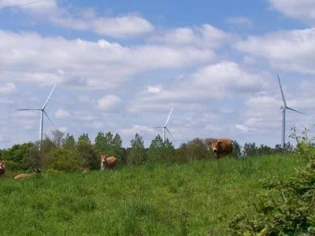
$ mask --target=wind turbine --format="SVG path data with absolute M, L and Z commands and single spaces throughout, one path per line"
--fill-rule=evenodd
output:
M 164 125 L 165 126 L 159 127 L 153 127 L 156 128 L 162 128 L 163 130 L 163 144 L 165 141 L 165 131 L 166 131 L 171 135 L 169 136 L 173 137 L 168 128 L 167 129 L 167 125 L 170 119 L 173 109 L 172 107 L 170 111 L 170 112 Z
M 279 75 L 277 75 L 278 79 L 278 81 L 282 98 L 283 102 L 283 106 L 280 107 L 280 108 L 282 111 L 282 148 L 286 147 L 285 146 L 285 137 L 286 119 L 286 110 L 290 110 L 298 113 L 306 115 L 306 114 L 297 110 L 287 106 L 283 91 L 282 86 L 281 84 Z
M 43 122 L 44 114 L 47 117 L 53 127 L 55 128 L 51 120 L 45 110 L 47 104 L 56 86 L 56 84 L 55 84 L 52 89 L 44 104 L 41 108 L 33 108 L 17 109 L 17 111 L 35 111 L 33 110 L 39 111 L 41 112 L 40 117 L 40 122 L 39 137 L 40 143 L 39 150 L 41 151 L 43 136 Z

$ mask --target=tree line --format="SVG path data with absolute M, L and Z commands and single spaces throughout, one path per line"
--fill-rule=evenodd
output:
M 136 166 L 148 163 L 184 163 L 196 160 L 216 158 L 209 148 L 208 143 L 212 138 L 200 139 L 202 138 L 196 138 L 190 141 L 182 143 L 179 148 L 175 148 L 170 140 L 166 139 L 164 143 L 162 137 L 158 134 L 151 142 L 149 147 L 145 148 L 143 139 L 141 135 L 135 134 L 134 138 L 130 141 L 130 147 L 126 148 L 122 147 L 122 140 L 119 134 L 98 132 L 93 143 L 91 141 L 88 134 L 84 133 L 76 140 L 73 135 L 67 134 L 57 130 L 54 130 L 51 137 L 47 136 L 43 140 L 41 146 L 39 142 L 31 142 L 20 144 L 16 144 L 9 148 L 0 150 L 0 159 L 5 160 L 8 169 L 14 171 L 31 169 L 38 166 L 45 170 L 53 170 L 69 172 L 80 170 L 83 167 L 87 167 L 92 170 L 100 169 L 100 162 L 99 155 L 102 153 L 109 156 L 114 155 L 118 161 L 118 168 L 124 166 Z M 242 148 L 234 139 L 234 148 L 232 156 L 236 158 L 252 157 L 277 153 L 285 151 L 293 151 L 293 146 L 288 142 L 284 151 L 279 144 L 273 148 L 263 145 L 258 146 L 254 143 L 245 143 Z

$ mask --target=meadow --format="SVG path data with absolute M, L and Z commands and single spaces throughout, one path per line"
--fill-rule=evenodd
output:
M 147 164 L 137 167 L 125 167 L 103 172 L 99 171 L 91 171 L 86 174 L 54 172 L 19 180 L 8 178 L 0 179 L 0 226 L 2 235 L 228 235 L 227 229 L 229 221 L 235 214 L 245 211 L 252 211 L 252 203 L 257 195 L 267 190 L 263 189 L 259 181 L 265 179 L 283 178 L 289 176 L 299 168 L 305 166 L 306 160 L 292 154 L 282 155 L 278 154 L 237 160 L 229 158 L 194 161 L 183 164 Z

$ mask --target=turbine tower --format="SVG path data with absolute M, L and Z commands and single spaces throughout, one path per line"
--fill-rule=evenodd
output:
M 56 84 L 55 84 L 52 89 L 44 104 L 41 108 L 33 108 L 17 109 L 17 111 L 32 111 L 37 110 L 35 111 L 40 111 L 40 122 L 39 137 L 40 143 L 39 150 L 41 151 L 42 146 L 43 134 L 43 121 L 44 115 L 45 115 L 53 127 L 55 128 L 51 120 L 45 110 L 47 104 L 56 86 Z
M 281 84 L 279 75 L 277 75 L 278 79 L 278 81 L 282 98 L 283 102 L 283 106 L 280 107 L 280 108 L 282 111 L 282 148 L 286 147 L 285 146 L 285 138 L 286 120 L 286 110 L 290 110 L 298 113 L 306 115 L 306 114 L 297 110 L 287 106 L 283 91 L 282 86 Z
M 165 141 L 165 131 L 166 131 L 171 135 L 169 136 L 173 137 L 168 128 L 167 129 L 167 125 L 170 119 L 173 109 L 172 107 L 170 111 L 170 112 L 164 125 L 165 126 L 159 127 L 153 127 L 156 128 L 162 128 L 163 130 L 163 144 Z

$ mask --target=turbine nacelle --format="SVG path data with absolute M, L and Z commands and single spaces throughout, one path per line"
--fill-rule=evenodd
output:
M 286 112 L 284 111 L 289 110 L 290 110 L 294 112 L 306 115 L 306 114 L 297 110 L 287 106 L 284 94 L 280 80 L 280 79 L 279 75 L 277 75 L 279 86 L 281 94 L 281 95 L 283 102 L 284 106 L 283 104 L 280 108 L 282 112 L 282 148 L 284 148 L 285 144 L 285 134 L 286 122 L 285 118 Z

